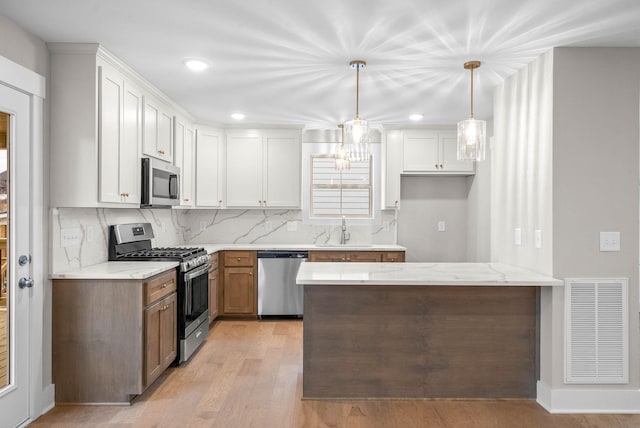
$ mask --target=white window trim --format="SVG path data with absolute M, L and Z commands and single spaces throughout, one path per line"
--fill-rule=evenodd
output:
M 321 154 L 334 153 L 338 143 L 302 143 L 302 216 L 304 224 L 319 225 L 338 225 L 342 222 L 340 217 L 333 218 L 323 217 L 318 218 L 310 216 L 311 168 L 311 155 L 316 154 Z M 381 225 L 381 208 L 380 204 L 381 194 L 381 143 L 369 143 L 372 157 L 371 175 L 372 187 L 372 218 L 346 218 L 350 225 Z

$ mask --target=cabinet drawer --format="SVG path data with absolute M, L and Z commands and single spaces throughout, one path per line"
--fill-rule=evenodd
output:
M 354 252 L 346 252 L 346 262 L 382 262 L 382 255 L 380 252 L 370 251 L 358 251 Z
M 344 262 L 346 259 L 344 251 L 313 251 L 309 253 L 309 262 Z
M 246 266 L 251 267 L 255 265 L 256 257 L 256 251 L 228 251 L 224 253 L 224 267 Z
M 404 262 L 405 260 L 405 253 L 402 251 L 392 251 L 390 252 L 386 252 L 382 253 L 382 261 L 385 262 Z
M 155 301 L 175 291 L 177 287 L 176 280 L 176 271 L 174 269 L 155 276 L 145 281 L 144 286 L 144 305 L 146 306 Z

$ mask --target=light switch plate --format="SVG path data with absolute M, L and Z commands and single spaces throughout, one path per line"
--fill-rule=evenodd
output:
M 621 240 L 620 232 L 600 232 L 600 252 L 613 252 L 620 251 L 620 238 Z
M 534 232 L 534 245 L 536 249 L 541 249 L 542 247 L 542 232 L 540 229 L 536 229 Z
M 516 246 L 521 246 L 522 244 L 522 232 L 521 228 L 515 228 L 514 231 L 514 242 Z
M 444 232 L 446 229 L 446 225 L 445 221 L 438 221 L 437 227 L 439 232 Z

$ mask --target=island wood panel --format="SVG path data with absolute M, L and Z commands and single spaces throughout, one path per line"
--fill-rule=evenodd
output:
M 322 285 L 304 285 L 304 318 L 303 397 L 308 398 L 512 398 L 535 397 L 537 362 L 536 345 L 537 287 L 410 286 Z

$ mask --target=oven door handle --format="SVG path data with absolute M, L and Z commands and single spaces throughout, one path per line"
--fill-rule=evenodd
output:
M 204 265 L 186 273 L 185 272 L 184 280 L 186 281 L 190 281 L 195 278 L 203 274 L 208 272 L 209 268 L 209 264 Z

